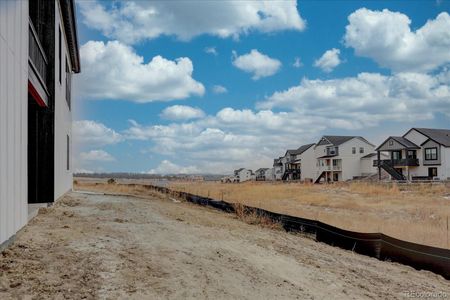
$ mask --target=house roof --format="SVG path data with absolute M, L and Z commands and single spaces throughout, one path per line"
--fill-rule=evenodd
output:
M 311 147 L 315 145 L 313 142 L 312 144 L 308 144 L 300 146 L 298 149 L 292 150 L 287 150 L 286 155 L 288 154 L 293 155 L 299 155 L 306 151 L 307 150 Z
M 378 147 L 374 150 L 379 150 L 389 139 L 393 139 L 394 140 L 400 144 L 406 148 L 404 149 L 419 149 L 420 147 L 415 144 L 407 139 L 403 137 L 394 136 L 390 136 Z
M 270 168 L 260 168 L 256 170 L 255 173 L 257 173 L 261 171 L 265 171 L 269 169 Z
M 74 0 L 60 0 L 62 14 L 65 34 L 67 39 L 69 54 L 71 62 L 72 71 L 76 73 L 80 73 L 80 60 L 78 40 L 77 28 L 75 12 L 75 7 Z
M 354 138 L 358 138 L 371 145 L 374 145 L 368 141 L 364 138 L 360 136 L 337 136 L 327 135 L 322 137 L 321 141 L 319 141 L 318 145 L 322 145 L 325 143 L 321 143 L 324 139 L 334 146 L 338 146 Z
M 366 155 L 362 157 L 361 158 L 361 159 L 368 158 L 370 158 L 377 155 L 377 153 L 371 153 Z
M 234 171 L 238 173 L 239 172 L 240 172 L 246 168 L 240 168 Z
M 413 129 L 426 136 L 430 139 L 446 147 L 450 147 L 450 129 L 441 129 L 421 128 L 412 128 L 408 133 Z
M 296 150 L 297 149 L 290 149 L 286 151 L 285 156 L 289 154 L 290 155 L 294 155 Z
M 304 152 L 316 144 L 314 143 L 309 144 L 303 145 L 297 149 L 295 154 L 298 155 L 302 154 Z

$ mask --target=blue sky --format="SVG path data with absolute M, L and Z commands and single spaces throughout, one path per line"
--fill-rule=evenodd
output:
M 82 72 L 76 79 L 77 92 L 74 113 L 74 129 L 76 148 L 75 169 L 79 171 L 118 171 L 164 173 L 227 173 L 238 167 L 269 167 L 273 158 L 283 154 L 286 149 L 317 141 L 322 134 L 361 135 L 376 144 L 385 139 L 386 135 L 400 135 L 411 127 L 429 127 L 450 128 L 450 15 L 450 1 L 273 1 L 268 3 L 237 1 L 224 2 L 206 1 L 111 2 L 105 1 L 77 1 L 78 25 L 81 50 Z

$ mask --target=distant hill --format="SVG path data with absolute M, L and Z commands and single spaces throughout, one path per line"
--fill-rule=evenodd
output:
M 225 175 L 207 174 L 169 174 L 165 175 L 159 174 L 132 173 L 123 172 L 115 172 L 111 173 L 75 173 L 73 177 L 98 178 L 109 178 L 132 179 L 154 179 L 161 180 L 159 179 L 170 180 L 184 180 L 182 179 L 190 180 L 194 179 L 198 180 L 213 181 L 219 180 Z

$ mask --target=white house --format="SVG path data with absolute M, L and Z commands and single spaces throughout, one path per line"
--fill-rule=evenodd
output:
M 255 171 L 255 177 L 256 181 L 263 181 L 267 180 L 265 178 L 265 171 L 269 168 L 260 168 Z
M 280 160 L 283 164 L 282 172 L 283 170 L 282 180 L 308 180 L 312 181 L 314 177 L 315 164 L 314 145 L 316 144 L 306 144 L 308 145 L 303 145 L 297 149 L 293 150 L 287 150 L 284 156 Z
M 234 171 L 234 177 L 236 182 L 243 182 L 255 179 L 255 177 L 252 171 L 253 170 L 242 168 L 241 168 Z
M 389 159 L 383 159 L 379 158 L 374 164 L 379 170 L 383 169 L 389 173 L 392 179 L 403 180 L 432 179 L 450 179 L 450 129 L 412 128 L 401 137 L 395 136 L 390 136 L 376 149 L 379 154 L 387 151 L 390 155 Z
M 280 157 L 276 159 L 274 159 L 273 166 L 273 179 L 276 180 L 282 180 L 282 179 L 284 172 L 284 166 L 282 162 L 282 158 Z
M 52 203 L 72 188 L 71 144 L 72 146 L 71 85 L 72 74 L 80 72 L 80 66 L 74 0 L 22 0 L 20 1 L 0 1 L 0 245 L 7 241 L 28 221 L 28 203 Z
M 274 168 L 264 168 L 266 169 L 264 173 L 265 179 L 265 181 L 271 181 L 275 180 L 274 172 Z
M 323 136 L 315 146 L 314 148 L 316 160 L 316 173 L 314 179 L 316 183 L 321 181 L 330 182 L 350 180 L 364 175 L 375 174 L 377 170 L 372 163 L 372 167 L 367 166 L 367 161 L 376 159 L 372 156 L 367 156 L 375 151 L 375 146 L 362 137 L 358 136 Z

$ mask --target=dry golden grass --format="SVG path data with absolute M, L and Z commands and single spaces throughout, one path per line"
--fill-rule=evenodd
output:
M 251 212 L 246 211 L 244 205 L 241 203 L 237 203 L 233 204 L 237 218 L 244 222 L 248 224 L 254 225 L 258 225 L 262 227 L 277 230 L 279 230 L 283 229 L 282 225 L 265 216 L 259 215 L 254 211 L 249 211 Z
M 244 204 L 250 206 L 262 208 L 270 211 L 317 220 L 345 229 L 361 232 L 382 232 L 393 237 L 417 243 L 444 248 L 450 248 L 449 240 L 450 236 L 447 226 L 450 216 L 450 186 L 442 184 L 420 184 L 414 185 L 380 184 L 360 182 L 319 185 L 295 183 L 265 182 L 250 182 L 238 184 L 224 184 L 216 182 L 172 182 L 169 187 L 173 189 L 228 202 Z M 119 189 L 125 189 L 120 185 L 96 185 L 92 183 L 86 188 L 87 183 L 78 178 L 79 185 L 90 190 L 108 190 L 120 193 Z M 148 190 L 142 189 L 136 186 L 130 194 L 148 193 Z
M 286 183 L 250 182 L 238 184 L 225 184 L 214 182 L 191 183 L 183 182 L 174 182 L 169 186 L 173 189 L 235 203 L 240 203 L 280 213 L 318 220 L 344 229 L 362 232 L 382 232 L 393 237 L 422 244 L 445 248 L 450 248 L 447 225 L 450 214 L 450 186 L 442 184 L 418 184 L 404 186 L 393 183 L 389 184 L 381 184 L 360 182 L 319 185 L 295 183 Z

